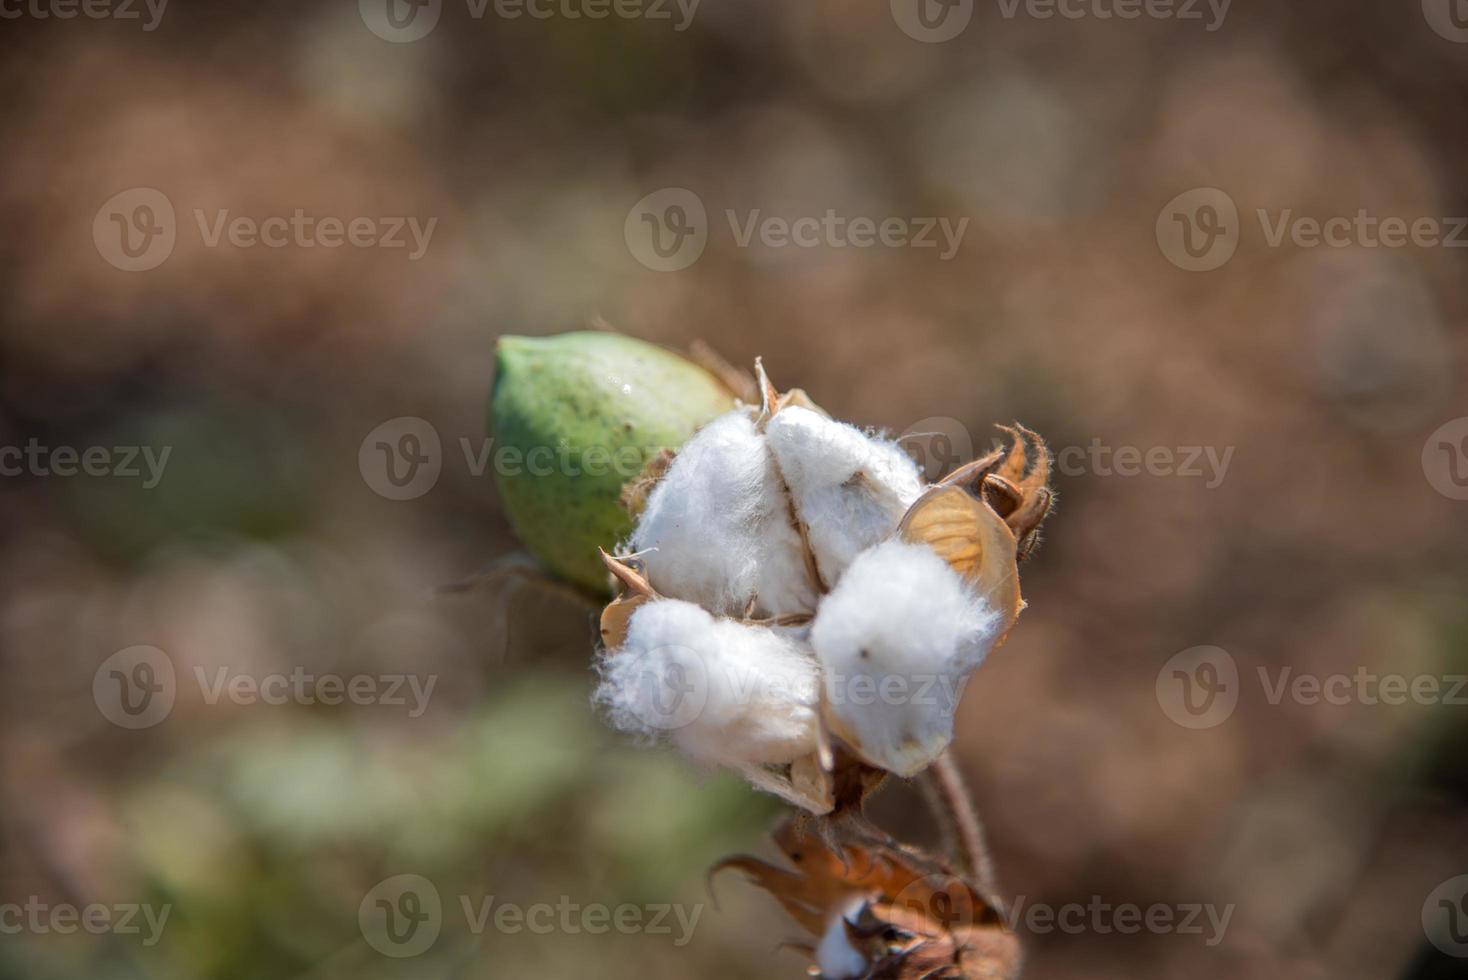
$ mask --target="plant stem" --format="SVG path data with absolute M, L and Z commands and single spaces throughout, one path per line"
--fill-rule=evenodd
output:
M 941 754 L 931 767 L 932 778 L 931 783 L 942 805 L 939 814 L 940 822 L 946 824 L 945 830 L 955 831 L 965 869 L 979 888 L 991 902 L 998 902 L 998 890 L 992 862 L 987 846 L 983 827 L 951 750 Z

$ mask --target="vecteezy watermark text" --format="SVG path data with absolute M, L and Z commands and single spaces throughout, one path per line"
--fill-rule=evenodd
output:
M 1145 906 L 1127 902 L 1113 904 L 1094 894 L 1086 903 L 1072 902 L 1056 906 L 1043 903 L 1028 903 L 1025 895 L 1016 896 L 1008 912 L 1008 925 L 1011 930 L 1021 928 L 1032 934 L 1059 932 L 1071 935 L 1088 934 L 1107 935 L 1112 933 L 1127 935 L 1142 933 L 1204 936 L 1205 946 L 1212 947 L 1221 942 L 1235 909 L 1232 903 L 1219 907 L 1211 903 L 1155 903 Z
M 1070 20 L 1090 19 L 1097 20 L 1135 20 L 1143 18 L 1156 20 L 1205 21 L 1204 30 L 1211 33 L 1218 30 L 1223 24 L 1233 0 L 997 0 L 1003 19 L 1010 20 L 1021 14 L 1040 20 L 1059 18 Z
M 1053 449 L 1055 470 L 1064 476 L 1133 477 L 1141 475 L 1203 479 L 1205 489 L 1214 489 L 1223 483 L 1235 451 L 1235 446 L 1220 447 L 1197 445 L 1157 446 L 1111 445 L 1094 436 L 1089 444 L 1065 446 Z M 975 441 L 967 427 L 959 420 L 947 417 L 928 417 L 910 425 L 896 437 L 896 441 L 918 466 L 927 480 L 934 482 L 975 457 Z M 881 438 L 883 432 L 868 429 L 868 435 Z
M 33 436 L 22 446 L 0 446 L 0 476 L 9 477 L 28 475 L 41 478 L 86 476 L 140 479 L 143 489 L 153 489 L 160 483 L 173 447 L 129 446 L 92 446 L 80 449 L 72 446 L 47 447 Z
M 227 208 L 196 208 L 190 213 L 201 244 L 204 248 L 331 249 L 341 248 L 403 250 L 408 261 L 417 261 L 427 253 L 438 220 L 435 216 L 424 220 L 414 216 L 349 216 L 317 215 L 297 206 L 287 215 L 240 215 Z M 154 188 L 134 187 L 116 194 L 100 207 L 93 220 L 93 242 L 100 255 L 112 266 L 127 271 L 147 271 L 160 265 L 173 253 L 180 230 L 173 205 L 168 197 Z
M 1221 449 L 1211 446 L 1150 447 L 1145 449 L 1134 446 L 1111 447 L 1103 444 L 1099 438 L 1093 438 L 1088 447 L 1070 446 L 1062 448 L 1055 453 L 1056 470 L 1066 476 L 1080 476 L 1088 473 L 1103 477 L 1113 476 L 1132 477 L 1144 474 L 1151 476 L 1175 476 L 1189 478 L 1205 478 L 1205 489 L 1214 489 L 1222 483 L 1235 449 L 1232 445 Z
M 34 895 L 22 903 L 0 902 L 0 935 L 16 935 L 24 933 L 35 935 L 53 934 L 68 935 L 80 931 L 95 935 L 142 936 L 142 946 L 152 947 L 159 941 L 172 909 L 171 904 L 156 905 L 133 903 L 107 904 L 93 903 L 82 906 L 66 903 L 49 903 Z
M 1292 207 L 1271 211 L 1260 207 L 1254 210 L 1264 245 L 1269 248 L 1293 247 L 1298 249 L 1329 248 L 1468 248 L 1468 217 L 1380 215 L 1359 207 L 1354 213 L 1317 216 L 1299 214 Z M 1155 235 L 1162 253 L 1172 264 L 1189 271 L 1211 271 L 1227 263 L 1236 251 L 1243 230 L 1237 205 L 1230 195 L 1217 188 L 1196 188 L 1171 199 L 1156 216 Z
M 599 477 L 617 475 L 624 483 L 641 474 L 649 462 L 668 448 L 660 445 L 574 446 L 565 444 L 524 447 L 495 444 L 495 439 L 460 437 L 456 443 L 466 472 L 477 478 L 491 471 L 499 475 L 544 477 L 554 475 Z M 424 495 L 437 483 L 446 461 L 442 441 L 436 427 L 417 416 L 400 416 L 375 426 L 359 444 L 358 465 L 365 484 L 374 492 L 389 500 L 410 500 Z
M 734 246 L 743 249 L 756 245 L 773 250 L 904 248 L 937 250 L 939 260 L 949 260 L 957 253 L 969 223 L 968 217 L 846 215 L 831 207 L 818 214 L 772 215 L 757 207 L 744 212 L 726 208 L 723 214 Z M 677 271 L 691 266 L 704 252 L 711 230 L 705 205 L 699 195 L 685 188 L 669 187 L 650 193 L 633 205 L 624 222 L 624 238 L 631 254 L 640 264 L 655 271 Z
M 194 674 L 205 703 L 213 706 L 223 699 L 238 705 L 262 704 L 273 705 L 293 704 L 334 706 L 348 703 L 360 706 L 381 705 L 407 708 L 407 717 L 417 719 L 426 710 L 437 680 L 437 675 L 395 674 L 360 674 L 347 676 L 331 673 L 314 674 L 297 665 L 290 673 L 269 673 L 262 676 L 233 672 L 227 667 L 218 667 L 210 674 L 203 667 L 195 666 Z
M 950 716 L 961 698 L 966 678 L 953 674 L 933 672 L 893 672 L 869 673 L 778 671 L 755 670 L 683 645 L 667 645 L 641 652 L 619 666 L 624 685 L 639 692 L 628 707 L 647 731 L 668 733 L 697 722 L 708 706 L 710 697 L 717 690 L 720 704 L 782 703 L 843 705 L 931 708 Z
M 732 209 L 726 209 L 724 214 L 736 246 L 747 249 L 753 240 L 768 248 L 796 247 L 801 248 L 869 248 L 878 246 L 890 248 L 941 248 L 938 258 L 945 261 L 955 256 L 970 219 L 963 217 L 954 222 L 946 217 L 846 217 L 829 208 L 820 216 L 799 216 L 791 218 L 764 214 L 761 209 L 753 209 L 742 216 Z
M 0 0 L 0 19 L 11 20 L 26 18 L 41 20 L 71 20 L 79 16 L 94 20 L 140 21 L 143 32 L 151 32 L 159 26 L 169 0 Z M 148 16 L 144 20 L 144 10 Z
M 1087 900 L 1055 904 L 1031 901 L 1021 894 L 1012 901 L 997 925 L 1009 932 L 1026 932 L 1037 935 L 1059 932 L 1067 934 L 1130 935 L 1141 933 L 1201 936 L 1206 945 L 1213 948 L 1222 941 L 1236 907 L 1231 903 L 1221 907 L 1212 903 L 1183 902 L 1177 903 L 1155 902 L 1145 906 L 1130 902 L 1114 902 L 1095 894 Z M 893 898 L 893 905 L 919 913 L 953 930 L 975 924 L 981 915 L 990 916 L 993 910 L 974 901 L 971 888 L 954 877 L 934 873 L 910 882 Z
M 582 903 L 567 895 L 528 904 L 502 901 L 492 894 L 477 896 L 458 895 L 458 910 L 469 933 L 480 935 L 491 930 L 506 935 L 529 934 L 602 935 L 610 932 L 670 937 L 673 946 L 682 948 L 690 941 L 704 908 L 702 904 L 687 905 L 675 903 L 631 904 Z M 359 905 L 358 920 L 363 938 L 376 950 L 390 957 L 403 958 L 423 954 L 438 940 L 446 915 L 443 899 L 433 882 L 419 874 L 402 874 L 385 879 L 370 890 Z
M 543 21 L 554 19 L 571 21 L 616 19 L 670 22 L 674 32 L 683 32 L 690 26 L 701 0 L 465 0 L 467 15 L 477 22 L 491 13 L 498 19 L 513 21 L 523 19 Z M 407 43 L 423 39 L 434 29 L 443 12 L 443 0 L 359 0 L 359 12 L 365 26 L 381 39 L 395 43 Z
M 407 717 L 417 719 L 427 710 L 438 676 L 394 673 L 346 675 L 310 672 L 298 665 L 288 672 L 245 673 L 222 666 L 210 670 L 198 665 L 192 669 L 203 703 L 213 706 L 222 701 L 237 705 L 320 705 L 332 707 L 348 704 L 359 706 L 377 705 L 407 709 Z M 116 652 L 106 659 L 93 674 L 93 700 L 103 717 L 122 728 L 139 729 L 156 726 L 170 715 L 178 694 L 177 674 L 171 658 L 161 649 L 148 645 L 136 645 Z
M 1205 22 L 1204 31 L 1215 32 L 1223 25 L 1232 0 L 995 0 L 1003 20 L 1013 20 L 1021 16 L 1036 20 L 1173 20 L 1181 22 Z M 965 31 L 973 16 L 976 0 L 889 0 L 892 18 L 899 28 L 912 39 L 925 43 L 940 43 L 954 39 Z
M 420 498 L 435 486 L 446 464 L 461 459 L 464 471 L 476 479 L 490 472 L 505 476 L 618 476 L 624 484 L 643 473 L 648 463 L 669 448 L 660 445 L 576 446 L 564 443 L 526 447 L 497 444 L 493 438 L 458 437 L 457 452 L 446 451 L 436 426 L 417 416 L 400 416 L 377 425 L 364 437 L 358 448 L 358 464 L 364 483 L 382 498 L 399 501 Z M 1065 476 L 1174 477 L 1203 480 L 1205 489 L 1216 489 L 1225 479 L 1236 448 L 1192 445 L 1139 447 L 1106 445 L 1097 437 L 1085 446 L 1066 446 L 1054 451 L 1055 470 Z M 961 421 L 944 417 L 930 417 L 908 426 L 895 440 L 931 482 L 973 458 L 975 442 Z M 864 429 L 872 437 L 885 437 L 883 430 Z
M 1468 707 L 1468 675 L 1452 673 L 1382 673 L 1359 665 L 1354 671 L 1325 674 L 1298 671 L 1292 666 L 1271 667 L 1258 665 L 1254 673 L 1266 703 L 1275 707 L 1287 701 L 1304 706 L 1399 706 L 1410 704 L 1429 706 Z M 1196 729 L 1217 727 L 1232 715 L 1240 698 L 1244 679 L 1233 656 L 1218 646 L 1198 646 L 1170 657 L 1156 677 L 1156 697 L 1164 713 L 1177 724 Z

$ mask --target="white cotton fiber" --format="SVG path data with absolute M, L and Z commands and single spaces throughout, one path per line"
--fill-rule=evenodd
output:
M 859 555 L 822 603 L 811 629 L 810 639 L 824 672 L 830 726 L 871 762 L 906 777 L 929 765 L 951 739 L 954 713 L 964 678 L 979 664 L 998 638 L 1001 617 L 942 559 L 926 546 L 891 539 Z
M 687 754 L 696 761 L 737 766 L 787 763 L 816 749 L 820 677 L 812 652 L 799 639 L 796 631 L 745 624 L 715 617 L 692 603 L 666 599 L 646 603 L 632 615 L 625 644 L 607 654 L 601 664 L 602 681 L 594 700 L 607 706 L 613 724 L 619 729 L 647 734 L 666 734 Z
M 870 965 L 866 956 L 853 942 L 847 928 L 847 922 L 855 923 L 868 902 L 864 895 L 849 900 L 829 923 L 817 946 L 815 957 L 822 980 L 856 980 L 867 975 Z
M 757 617 L 813 612 L 816 602 L 815 588 L 806 569 L 800 538 L 791 521 L 790 506 L 764 439 L 757 431 L 747 410 L 735 410 L 708 423 L 682 448 L 651 494 L 630 541 L 631 550 L 641 552 L 650 583 L 662 594 L 695 602 L 718 614 L 742 616 L 753 601 Z
M 895 443 L 867 436 L 854 427 L 800 407 L 788 406 L 771 417 L 765 433 L 790 491 L 826 584 L 834 585 L 858 553 L 885 539 L 895 530 L 908 508 L 925 489 L 917 466 Z

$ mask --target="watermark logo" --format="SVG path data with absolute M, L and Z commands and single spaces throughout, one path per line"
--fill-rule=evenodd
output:
M 443 924 L 442 902 L 438 891 L 431 881 L 417 874 L 402 874 L 383 880 L 370 890 L 359 905 L 358 920 L 362 935 L 371 947 L 388 957 L 403 958 L 417 956 L 431 948 L 437 940 Z
M 1425 476 L 1432 487 L 1443 496 L 1455 500 L 1468 500 L 1468 417 L 1461 417 L 1445 423 L 1432 433 L 1425 442 L 1422 453 L 1422 464 Z
M 514 20 L 525 18 L 542 21 L 561 19 L 570 21 L 606 19 L 610 17 L 672 22 L 674 32 L 679 33 L 689 29 L 701 0 L 465 0 L 467 16 L 476 22 L 492 12 L 497 19 Z M 442 13 L 442 0 L 359 0 L 359 13 L 366 27 L 381 39 L 394 43 L 407 43 L 422 39 L 436 27 Z
M 116 652 L 106 659 L 94 674 L 92 689 L 94 702 L 102 715 L 112 723 L 126 729 L 144 729 L 158 724 L 170 714 L 176 697 L 176 681 L 173 663 L 161 649 L 146 645 L 135 645 Z
M 1457 958 L 1468 958 L 1468 875 L 1459 875 L 1444 882 L 1431 892 L 1422 906 L 1422 921 L 1424 930 L 1431 944 L 1445 954 Z
M 435 216 L 422 221 L 416 216 L 356 216 L 348 218 L 314 215 L 299 207 L 290 213 L 265 216 L 232 215 L 229 209 L 192 208 L 191 215 L 203 248 L 268 248 L 333 249 L 348 246 L 359 249 L 405 250 L 407 262 L 419 261 L 426 253 L 439 220 Z M 93 219 L 93 241 L 99 253 L 110 264 L 127 272 L 141 272 L 156 268 L 169 258 L 177 243 L 179 228 L 173 205 L 167 197 L 155 189 L 142 187 L 122 191 L 103 204 Z
M 890 9 L 894 22 L 908 37 L 923 43 L 942 43 L 957 37 L 968 27 L 974 11 L 974 0 L 890 0 Z
M 959 250 L 970 220 L 967 216 L 954 220 L 947 217 L 844 215 L 829 207 L 822 214 L 774 215 L 757 208 L 742 213 L 726 208 L 723 213 L 733 245 L 743 250 L 756 246 L 769 250 L 904 248 L 938 250 L 939 260 L 950 261 Z M 641 199 L 629 212 L 624 223 L 624 239 L 637 262 L 654 271 L 677 271 L 688 267 L 702 255 L 712 230 L 703 201 L 686 188 L 664 188 Z
M 601 935 L 611 932 L 671 936 L 674 947 L 684 947 L 691 940 L 704 906 L 663 903 L 640 905 L 625 903 L 613 907 L 600 903 L 583 904 L 564 894 L 556 900 L 524 904 L 500 901 L 494 894 L 476 897 L 465 894 L 457 896 L 464 927 L 472 935 L 481 935 L 490 930 L 510 936 L 526 932 L 537 935 L 559 933 Z M 364 898 L 358 909 L 359 927 L 368 944 L 386 956 L 404 958 L 421 955 L 433 946 L 442 931 L 447 913 L 434 883 L 417 874 L 402 874 L 381 881 Z
M 918 878 L 903 888 L 893 899 L 893 906 L 925 917 L 952 932 L 975 924 L 981 911 L 987 911 L 986 907 L 976 902 L 973 891 L 967 884 L 952 876 L 934 873 Z
M 359 0 L 359 13 L 364 23 L 371 32 L 383 40 L 393 43 L 408 43 L 422 39 L 434 29 L 442 13 L 442 0 Z
M 602 477 L 616 474 L 623 483 L 644 473 L 648 463 L 671 448 L 664 445 L 574 445 L 562 442 L 529 446 L 496 445 L 494 438 L 460 436 L 455 441 L 459 452 L 446 451 L 436 428 L 426 420 L 408 415 L 383 422 L 367 434 L 359 446 L 359 471 L 369 489 L 390 500 L 417 499 L 434 487 L 445 465 L 457 465 L 461 457 L 465 474 L 480 479 L 491 471 L 502 476 L 548 477 L 552 475 Z
M 915 422 L 900 433 L 896 440 L 918 466 L 927 482 L 935 482 L 974 458 L 973 440 L 968 428 L 956 419 L 945 417 L 928 417 Z
M 137 272 L 150 270 L 162 264 L 171 254 L 176 243 L 177 229 L 174 209 L 170 200 L 161 191 L 146 187 L 135 187 L 120 192 L 107 200 L 95 214 L 92 231 L 94 246 L 105 261 L 122 271 Z
M 359 674 L 348 676 L 330 673 L 315 674 L 298 665 L 288 673 L 274 672 L 258 676 L 221 666 L 211 671 L 196 665 L 192 671 L 203 702 L 211 707 L 223 701 L 242 706 L 261 704 L 276 706 L 289 704 L 337 706 L 346 703 L 360 706 L 377 705 L 406 708 L 408 718 L 420 718 L 427 709 L 437 682 L 437 675 L 397 674 Z M 93 699 L 102 715 L 122 728 L 137 729 L 155 726 L 170 715 L 178 695 L 178 682 L 173 662 L 163 650 L 142 644 L 121 650 L 109 657 L 93 675 Z
M 1396 706 L 1407 705 L 1468 707 L 1468 674 L 1379 674 L 1361 665 L 1352 673 L 1321 674 L 1297 671 L 1290 665 L 1271 668 L 1261 665 L 1254 669 L 1265 703 L 1277 707 L 1285 702 L 1305 706 Z M 1156 693 L 1159 704 L 1171 720 L 1186 728 L 1210 728 L 1221 724 L 1232 715 L 1241 692 L 1243 679 L 1232 657 L 1219 647 L 1194 647 L 1171 658 L 1156 677 Z
M 1434 32 L 1447 40 L 1457 43 L 1468 43 L 1468 0 L 1422 0 L 1422 12 L 1428 24 Z
M 384 422 L 369 432 L 360 445 L 358 458 L 359 470 L 368 487 L 384 498 L 397 501 L 414 499 L 427 493 L 437 482 L 442 471 L 443 455 L 438 431 L 428 422 L 420 417 L 402 416 Z
M 1155 684 L 1156 697 L 1163 711 L 1172 721 L 1185 728 L 1204 729 L 1220 725 L 1232 715 L 1237 705 L 1240 692 L 1240 682 L 1237 664 L 1228 652 L 1217 646 L 1195 646 L 1171 657 L 1158 673 Z
M 665 646 L 643 652 L 616 666 L 627 689 L 636 691 L 635 695 L 627 700 L 633 713 L 648 731 L 673 732 L 693 723 L 701 716 L 709 697 L 710 679 L 704 657 L 697 651 L 681 646 Z
M 708 239 L 708 222 L 705 208 L 700 196 L 685 188 L 671 187 L 661 189 L 645 196 L 632 207 L 624 221 L 624 237 L 631 254 L 641 264 L 652 271 L 669 272 L 682 270 L 693 264 L 703 253 Z
M 1273 249 L 1282 247 L 1343 249 L 1458 248 L 1468 247 L 1468 217 L 1379 215 L 1360 207 L 1351 215 L 1339 214 L 1322 217 L 1298 214 L 1292 207 L 1272 211 L 1260 207 L 1254 210 L 1264 247 Z M 1177 196 L 1157 214 L 1156 237 L 1163 254 L 1171 263 L 1189 271 L 1212 271 L 1230 260 L 1238 245 L 1241 229 L 1236 203 L 1226 193 L 1215 188 L 1198 188 Z
M 975 924 L 986 915 L 1007 933 L 1022 931 L 1036 936 L 1057 932 L 1072 935 L 1091 933 L 1097 935 L 1150 933 L 1202 936 L 1209 948 L 1221 943 L 1236 907 L 1232 903 L 1221 908 L 1210 903 L 1154 903 L 1145 907 L 1130 902 L 1114 903 L 1094 894 L 1085 902 L 1069 902 L 1059 905 L 1028 901 L 1026 896 L 1018 894 L 1001 917 L 975 897 L 971 888 L 951 875 L 930 874 L 912 882 L 894 897 L 894 906 L 928 918 L 952 932 Z
M 1053 449 L 1053 461 L 1056 472 L 1069 477 L 1092 475 L 1099 477 L 1173 477 L 1202 480 L 1205 489 L 1216 489 L 1224 480 L 1237 447 L 1196 445 L 1160 446 L 1111 445 L 1094 436 L 1088 445 L 1071 445 Z M 930 417 L 912 423 L 896 437 L 896 441 L 916 464 L 928 482 L 934 482 L 975 458 L 974 441 L 967 427 L 957 419 L 946 417 Z M 879 430 L 869 430 L 869 435 L 880 436 Z
M 1240 228 L 1237 208 L 1231 197 L 1221 189 L 1206 187 L 1191 190 L 1178 195 L 1166 204 L 1158 214 L 1155 227 L 1155 236 L 1163 255 L 1174 265 L 1187 271 L 1202 272 L 1219 268 L 1232 257 L 1238 245 Z

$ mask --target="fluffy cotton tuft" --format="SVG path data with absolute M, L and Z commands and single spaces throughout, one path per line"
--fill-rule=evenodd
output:
M 631 549 L 641 552 L 650 583 L 662 594 L 695 602 L 720 615 L 743 615 L 752 602 L 761 616 L 813 612 L 817 598 L 805 566 L 800 538 L 791 521 L 790 508 L 768 447 L 746 410 L 735 410 L 708 423 L 684 446 L 652 492 L 630 541 Z
M 816 749 L 820 672 L 808 647 L 799 641 L 797 632 L 718 619 L 692 603 L 664 598 L 646 603 L 632 615 L 625 644 L 607 654 L 601 665 L 602 682 L 594 699 L 607 706 L 612 723 L 621 730 L 653 735 L 666 734 L 694 760 L 736 766 L 788 763 Z
M 866 975 L 870 967 L 867 956 L 853 943 L 846 924 L 856 922 L 867 902 L 864 895 L 848 901 L 838 914 L 829 923 L 817 946 L 815 958 L 823 980 L 858 980 Z
M 804 524 L 821 573 L 828 585 L 836 584 L 858 553 L 890 536 L 924 487 L 917 465 L 893 442 L 869 437 L 853 426 L 827 419 L 815 411 L 788 405 L 770 418 L 766 431 L 767 439 L 791 492 L 797 515 Z
M 852 562 L 839 583 L 822 602 L 809 636 L 824 673 L 831 726 L 875 765 L 909 776 L 928 765 L 952 738 L 953 715 L 965 676 L 977 667 L 999 636 L 1001 617 L 983 598 L 975 595 L 960 576 L 929 547 L 891 539 L 863 553 Z

